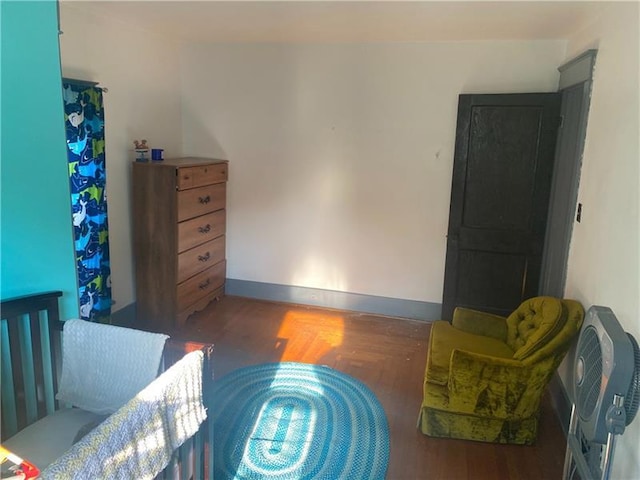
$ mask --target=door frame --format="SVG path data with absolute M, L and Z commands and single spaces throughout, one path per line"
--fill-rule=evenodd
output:
M 597 53 L 597 49 L 590 49 L 559 67 L 560 77 L 558 91 L 562 93 L 561 113 L 563 120 L 558 135 L 547 223 L 540 276 L 539 294 L 560 297 L 564 296 L 570 245 L 577 208 L 578 196 L 583 154 L 586 137 L 593 75 Z M 567 107 L 569 94 L 581 88 L 582 99 L 577 112 L 571 112 Z M 577 122 L 577 127 L 572 133 L 563 127 L 571 122 Z M 573 117 L 563 117 L 567 113 Z

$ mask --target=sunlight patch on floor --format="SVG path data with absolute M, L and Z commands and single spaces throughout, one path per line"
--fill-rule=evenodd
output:
M 344 337 L 344 318 L 340 315 L 330 315 L 302 310 L 292 309 L 287 312 L 282 321 L 277 335 L 278 341 L 286 343 L 280 361 L 302 361 L 308 363 L 322 363 L 322 359 L 333 349 L 342 345 Z

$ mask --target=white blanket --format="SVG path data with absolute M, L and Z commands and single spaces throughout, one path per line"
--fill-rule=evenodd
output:
M 88 434 L 61 457 L 43 471 L 40 478 L 45 479 L 83 480 L 90 479 L 128 480 L 135 479 L 152 479 L 169 464 L 173 451 L 196 433 L 200 425 L 207 417 L 203 404 L 202 380 L 203 354 L 200 350 L 188 354 L 156 379 L 124 406 Z
M 150 383 L 158 374 L 161 357 L 167 335 L 146 332 L 138 330 L 90 322 L 82 320 L 69 320 L 64 323 L 62 345 L 62 373 L 56 399 L 97 414 L 109 414 L 114 412 Z

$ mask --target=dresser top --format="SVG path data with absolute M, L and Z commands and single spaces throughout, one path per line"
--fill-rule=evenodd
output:
M 183 167 L 196 166 L 208 164 L 217 164 L 228 163 L 228 160 L 199 157 L 182 157 L 178 158 L 170 158 L 159 161 L 133 162 L 139 165 L 152 166 L 159 166 L 166 165 L 164 166 Z

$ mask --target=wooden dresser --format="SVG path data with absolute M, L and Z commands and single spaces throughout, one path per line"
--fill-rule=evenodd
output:
M 151 330 L 168 332 L 185 322 L 189 315 L 204 308 L 210 301 L 223 295 L 226 272 L 225 249 L 226 197 L 226 183 L 228 175 L 228 161 L 222 160 L 188 157 L 147 163 L 133 162 L 133 226 L 137 322 Z

